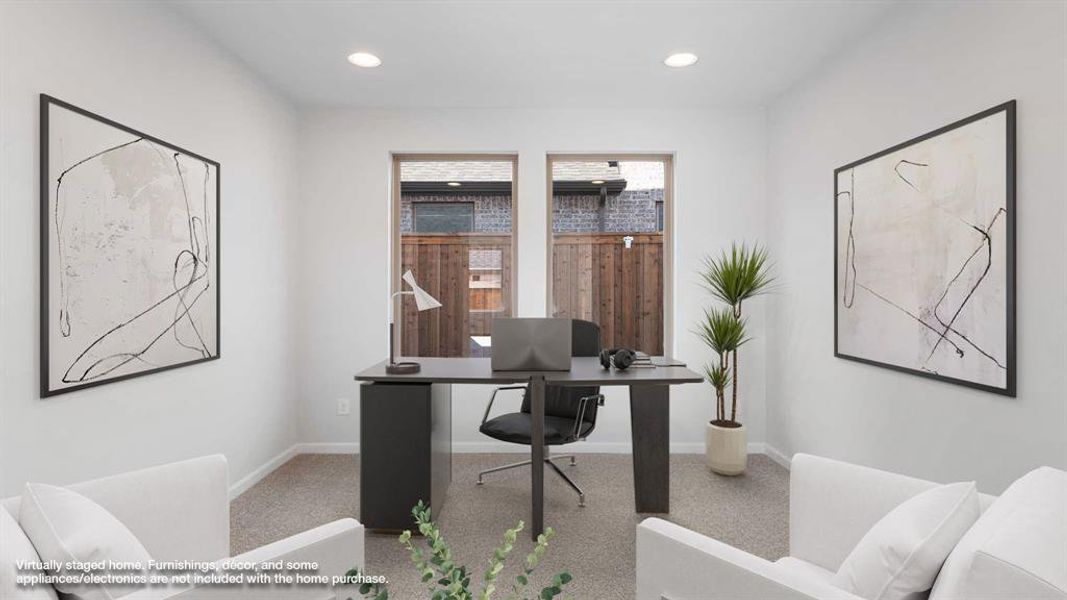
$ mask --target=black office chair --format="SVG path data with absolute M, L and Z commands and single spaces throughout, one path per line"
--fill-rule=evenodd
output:
M 572 387 L 545 386 L 545 409 L 544 436 L 546 446 L 565 445 L 585 439 L 595 428 L 598 407 L 603 405 L 604 399 L 597 386 Z M 527 445 L 532 445 L 532 424 L 529 391 L 526 385 L 500 387 L 494 390 L 486 409 L 480 428 L 483 434 L 502 441 Z M 588 321 L 572 320 L 572 356 L 598 356 L 601 349 L 599 325 Z M 489 419 L 489 414 L 498 392 L 505 390 L 524 390 L 520 412 L 505 414 Z M 585 506 L 585 493 L 552 461 L 569 459 L 571 467 L 575 465 L 575 455 L 550 456 L 547 447 L 545 461 L 579 496 L 579 506 Z M 531 461 L 527 460 L 479 472 L 477 484 L 483 484 L 483 475 L 529 465 Z

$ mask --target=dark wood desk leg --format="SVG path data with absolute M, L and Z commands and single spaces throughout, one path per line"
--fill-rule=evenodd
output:
M 536 540 L 538 535 L 543 534 L 544 526 L 543 510 L 544 506 L 544 460 L 545 456 L 544 435 L 545 385 L 544 375 L 532 376 L 530 381 L 532 433 L 531 458 L 531 487 L 532 509 L 530 530 L 532 539 Z
M 636 513 L 669 513 L 669 385 L 631 385 L 630 390 L 630 402 Z

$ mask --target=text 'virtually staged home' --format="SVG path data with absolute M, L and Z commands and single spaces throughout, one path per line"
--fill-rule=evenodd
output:
M 0 600 L 1067 600 L 1067 0 L 497 0 L 0 0 Z

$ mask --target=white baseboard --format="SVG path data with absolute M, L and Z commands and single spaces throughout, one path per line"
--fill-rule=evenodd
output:
M 453 453 L 502 453 L 529 454 L 529 447 L 524 445 L 490 441 L 468 442 L 459 442 L 453 441 L 452 446 Z M 632 444 L 625 442 L 581 442 L 554 449 L 556 453 L 576 454 L 590 453 L 628 454 L 632 452 Z M 703 442 L 694 443 L 670 443 L 670 454 L 703 454 L 705 450 Z M 764 443 L 753 442 L 748 444 L 748 453 L 753 454 L 766 454 Z
M 249 489 L 287 461 L 300 454 L 353 454 L 358 453 L 359 443 L 298 443 L 285 450 L 231 485 L 229 491 L 229 496 L 231 500 Z
M 359 442 L 351 442 L 349 443 L 301 443 L 294 446 L 296 450 L 296 454 L 359 454 Z
M 359 450 L 359 442 L 345 443 L 298 443 L 282 452 L 230 486 L 229 495 L 231 500 L 249 489 L 287 461 L 300 454 L 356 454 Z M 453 442 L 452 447 L 454 453 L 502 453 L 529 454 L 529 448 L 524 445 L 485 441 L 487 442 Z M 631 443 L 591 442 L 568 444 L 565 449 L 557 449 L 557 453 L 596 453 L 627 454 L 632 452 Z M 748 443 L 748 454 L 764 454 L 787 469 L 791 460 L 771 445 L 759 442 Z M 704 454 L 704 443 L 671 443 L 670 454 Z
M 762 453 L 766 455 L 773 460 L 788 470 L 790 469 L 791 459 L 779 450 L 769 444 L 763 444 L 764 448 Z
M 229 498 L 232 500 L 249 489 L 283 464 L 298 454 L 297 449 L 299 444 L 291 447 L 274 457 L 244 477 L 230 485 L 229 492 Z
M 700 441 L 695 443 L 674 443 L 670 444 L 670 454 L 705 454 L 705 445 Z M 750 454 L 764 454 L 764 444 L 759 442 L 751 442 L 747 444 L 747 452 Z M 627 453 L 631 452 L 631 448 L 628 443 L 625 452 Z

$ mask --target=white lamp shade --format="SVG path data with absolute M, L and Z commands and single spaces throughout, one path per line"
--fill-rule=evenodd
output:
M 412 290 L 418 312 L 441 307 L 441 303 L 424 290 L 418 286 L 411 271 L 407 270 L 402 277 L 403 281 L 407 283 Z

